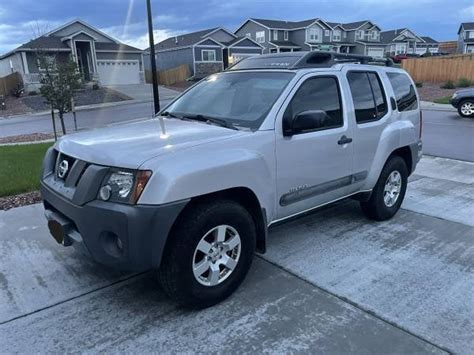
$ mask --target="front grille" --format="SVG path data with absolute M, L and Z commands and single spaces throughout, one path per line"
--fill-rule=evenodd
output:
M 57 178 L 64 180 L 66 180 L 71 171 L 76 160 L 75 158 L 66 155 L 62 153 L 59 153 L 56 162 L 55 169 L 54 173 Z

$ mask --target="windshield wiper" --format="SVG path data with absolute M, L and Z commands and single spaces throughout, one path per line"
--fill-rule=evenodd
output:
M 183 118 L 187 119 L 200 121 L 203 122 L 211 122 L 211 123 L 219 125 L 219 126 L 235 130 L 239 129 L 236 127 L 231 123 L 223 119 L 207 116 L 205 116 L 201 114 L 197 114 L 195 115 L 184 115 Z
M 174 114 L 175 113 L 172 113 L 168 111 L 165 111 L 161 113 L 161 117 L 162 116 L 168 117 L 181 119 L 183 118 L 179 116 Z

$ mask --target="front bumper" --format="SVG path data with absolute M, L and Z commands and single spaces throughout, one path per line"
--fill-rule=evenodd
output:
M 177 217 L 188 201 L 181 201 L 164 205 L 129 205 L 93 200 L 81 205 L 75 204 L 52 189 L 41 181 L 41 192 L 44 202 L 45 212 L 50 230 L 59 228 L 63 236 L 62 240 L 57 240 L 66 246 L 71 245 L 79 246 L 87 251 L 95 261 L 119 269 L 140 271 L 159 267 L 168 235 Z
M 458 108 L 460 102 L 460 98 L 456 97 L 457 98 L 452 98 L 450 99 L 450 103 L 454 108 Z

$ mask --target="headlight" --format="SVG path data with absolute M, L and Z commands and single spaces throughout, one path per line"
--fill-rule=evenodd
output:
M 454 99 L 458 96 L 458 94 L 456 91 L 452 96 L 453 100 Z
M 144 170 L 136 171 L 112 170 L 106 177 L 99 191 L 99 198 L 105 201 L 117 202 L 135 204 L 140 196 L 151 175 L 151 171 L 142 171 Z

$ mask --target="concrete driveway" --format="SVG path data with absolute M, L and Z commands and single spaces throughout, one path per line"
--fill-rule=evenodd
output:
M 106 86 L 109 88 L 124 94 L 130 97 L 135 100 L 145 101 L 146 100 L 153 100 L 152 85 L 150 84 L 132 84 L 128 85 L 116 85 Z M 159 86 L 159 94 L 161 100 L 168 100 L 174 98 L 178 93 L 174 90 L 169 89 L 163 86 Z
M 48 235 L 41 204 L 0 212 L 0 345 L 2 352 L 152 352 L 244 352 L 371 353 L 470 353 L 474 347 L 474 272 L 474 164 L 437 158 L 424 158 L 410 182 L 403 209 L 391 221 L 376 223 L 364 219 L 355 201 L 344 201 L 270 230 L 268 254 L 257 257 L 248 278 L 236 294 L 218 306 L 201 311 L 190 311 L 178 308 L 166 298 L 156 284 L 152 272 L 136 275 L 117 272 L 95 264 L 73 249 L 61 247 Z

